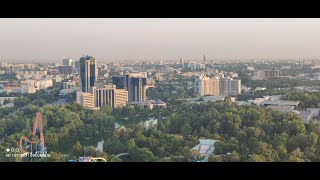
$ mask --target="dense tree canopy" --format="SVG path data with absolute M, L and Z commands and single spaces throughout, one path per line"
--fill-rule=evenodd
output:
M 99 111 L 93 111 L 84 109 L 76 103 L 59 106 L 45 106 L 40 108 L 30 104 L 26 106 L 22 112 L 18 111 L 4 116 L 0 118 L 0 136 L 9 135 L 4 143 L 0 145 L 3 149 L 7 144 L 17 146 L 21 133 L 31 136 L 34 116 L 37 111 L 42 112 L 44 127 L 44 134 L 47 148 L 54 153 L 48 161 L 58 161 L 80 157 L 84 155 L 84 147 L 96 146 L 97 141 L 104 140 L 104 152 L 98 153 L 93 147 L 86 151 L 90 154 L 103 156 L 112 161 L 159 161 L 191 161 L 193 156 L 189 150 L 199 143 L 198 138 L 207 138 L 219 140 L 215 145 L 215 151 L 209 161 L 225 161 L 229 162 L 242 161 L 316 161 L 320 160 L 319 143 L 318 137 L 320 133 L 319 125 L 313 124 L 306 124 L 294 114 L 287 114 L 258 107 L 254 105 L 246 106 L 238 106 L 234 103 L 221 101 L 216 103 L 198 104 L 189 104 L 183 103 L 175 109 L 171 108 L 164 110 L 155 110 L 147 111 L 133 108 L 128 114 L 129 107 L 120 108 L 112 112 L 109 108 L 103 108 Z M 148 114 L 160 119 L 156 127 L 146 130 L 139 122 L 147 120 Z M 129 121 L 126 125 L 126 129 L 118 131 L 113 128 L 116 121 L 122 123 Z M 119 157 L 115 156 L 122 153 L 129 153 Z M 125 121 L 123 117 L 129 118 Z M 63 154 L 67 154 L 66 158 Z

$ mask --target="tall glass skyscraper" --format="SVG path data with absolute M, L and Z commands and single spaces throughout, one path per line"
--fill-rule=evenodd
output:
M 80 82 L 81 90 L 84 92 L 90 92 L 90 88 L 95 86 L 95 85 L 97 78 L 97 71 L 96 62 L 95 58 L 87 55 L 88 56 L 81 57 L 79 61 L 80 63 Z
M 146 95 L 146 88 L 147 90 L 146 84 L 146 80 L 147 78 L 141 73 L 131 73 L 124 76 L 114 76 L 112 79 L 113 84 L 115 84 L 117 89 L 123 89 L 127 91 L 128 91 L 128 101 L 131 102 L 143 102 L 147 100 Z

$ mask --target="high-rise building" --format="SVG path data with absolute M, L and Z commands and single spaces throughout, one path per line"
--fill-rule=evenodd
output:
M 1 67 L 7 67 L 7 62 L 1 62 Z
M 253 80 L 263 80 L 265 75 L 264 71 L 254 71 L 252 77 Z
M 180 59 L 180 64 L 183 65 L 183 59 Z
M 127 89 L 129 94 L 128 97 L 128 101 L 131 102 L 137 102 L 146 101 L 146 78 L 144 77 L 138 76 L 134 76 L 126 75 Z
M 194 92 L 200 95 L 200 96 L 209 95 L 215 96 L 219 96 L 219 79 L 217 78 L 211 78 L 204 76 L 206 75 L 202 75 L 195 79 L 194 88 Z
M 89 92 L 91 88 L 95 86 L 97 79 L 97 72 L 96 61 L 94 57 L 88 56 L 83 56 L 85 57 L 81 57 L 79 61 L 80 61 L 80 82 L 81 90 L 84 92 Z
M 74 63 L 74 67 L 79 69 L 80 67 L 80 61 L 75 61 Z
M 203 59 L 203 63 L 206 64 L 207 63 L 207 59 L 206 54 L 204 54 Z
M 265 70 L 264 73 L 264 79 L 277 78 L 280 76 L 280 71 L 275 69 L 273 70 Z
M 103 70 L 108 70 L 108 65 L 104 64 L 102 64 L 101 67 Z
M 303 60 L 299 60 L 299 65 L 303 65 Z
M 112 107 L 113 108 L 117 107 L 121 107 L 125 106 L 128 101 L 128 92 L 123 89 L 116 89 L 116 87 L 115 85 L 109 86 L 111 85 L 105 85 L 104 87 L 98 88 L 93 88 L 94 95 L 94 99 L 95 107 L 102 107 L 108 105 Z
M 73 67 L 74 66 L 73 61 L 72 59 L 63 59 L 63 65 L 66 66 L 72 66 Z
M 226 78 L 222 78 L 220 81 L 220 95 L 229 96 L 236 96 L 240 94 L 241 94 L 241 80 L 235 80 L 231 78 L 227 77 Z
M 128 91 L 128 101 L 131 102 L 137 102 L 146 101 L 146 93 L 147 85 L 146 87 L 147 81 L 146 74 L 144 73 L 131 73 L 124 76 L 113 76 L 112 79 L 113 84 L 115 84 L 117 89 L 123 89 L 127 91 Z
M 126 86 L 125 81 L 125 77 L 123 76 L 113 76 L 112 79 L 112 83 L 117 86 L 115 87 L 118 89 L 127 89 Z
M 237 96 L 237 95 L 241 94 L 241 80 L 231 80 L 233 79 L 230 80 L 231 84 L 230 93 L 229 95 L 233 96 Z

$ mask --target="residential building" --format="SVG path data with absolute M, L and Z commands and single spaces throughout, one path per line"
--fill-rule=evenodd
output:
M 264 79 L 277 78 L 280 76 L 280 71 L 275 69 L 273 70 L 265 70 L 264 73 Z
M 222 78 L 220 81 L 220 95 L 229 96 L 236 96 L 240 94 L 241 94 L 241 80 L 235 80 L 231 78 L 227 77 L 226 78 Z
M 7 84 L 9 85 L 4 85 L 3 87 L 3 91 L 7 93 L 21 93 L 21 85 L 13 84 Z
M 76 85 L 75 81 L 68 80 L 70 81 L 66 82 L 63 82 L 63 88 L 64 89 L 60 90 L 59 95 L 59 97 L 63 98 L 66 97 L 67 94 L 70 94 L 74 92 L 82 90 L 79 88 L 81 87 L 76 86 Z
M 73 66 L 65 65 L 63 66 L 59 66 L 59 70 L 60 74 L 66 74 L 67 75 L 72 74 L 73 70 Z
M 33 78 L 37 79 L 41 79 L 42 77 L 47 75 L 47 70 L 30 69 L 24 69 L 22 70 L 17 70 L 16 73 L 16 78 L 18 79 L 22 79 L 22 78 L 26 79 Z
M 35 93 L 36 92 L 38 88 L 32 85 L 21 85 L 21 93 L 29 93 L 27 94 Z
M 197 78 L 195 79 L 194 86 L 194 92 L 201 96 L 210 95 L 214 96 L 218 96 L 219 94 L 219 79 L 217 78 L 211 78 L 207 77 L 203 74 Z
M 252 79 L 255 80 L 263 80 L 265 77 L 265 72 L 263 71 L 254 71 L 253 74 Z
M 51 79 L 42 79 L 38 82 L 40 82 L 39 89 L 39 90 L 43 89 L 47 89 L 49 87 L 53 86 L 53 80 Z

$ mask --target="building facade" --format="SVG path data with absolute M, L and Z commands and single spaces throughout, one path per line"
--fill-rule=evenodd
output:
M 147 78 L 145 76 L 147 75 L 144 73 L 131 73 L 124 76 L 116 76 L 112 77 L 112 83 L 115 84 L 117 89 L 123 89 L 127 91 L 128 91 L 128 101 L 131 102 L 139 102 L 146 101 Z
M 280 71 L 275 69 L 273 70 L 265 70 L 264 73 L 264 79 L 277 78 L 280 76 Z
M 194 86 L 194 92 L 201 96 L 210 95 L 215 96 L 219 96 L 219 90 L 220 92 L 219 86 L 220 86 L 218 78 L 211 78 L 207 77 L 204 75 L 200 75 L 199 77 L 195 79 Z
M 68 65 L 63 65 L 65 66 L 59 66 L 59 73 L 62 74 L 66 74 L 67 75 L 72 74 L 73 70 L 73 67 Z
M 133 76 L 126 75 L 127 82 L 128 96 L 128 101 L 131 102 L 139 102 L 146 101 L 146 78 L 144 77 Z
M 220 81 L 220 95 L 229 96 L 236 96 L 240 94 L 241 94 L 241 80 L 235 80 L 231 78 L 227 77 L 226 78 L 222 78 Z
M 87 92 L 77 91 L 76 94 L 77 99 L 77 103 L 81 104 L 83 107 L 91 109 L 95 109 L 94 96 L 94 94 L 89 92 Z
M 66 66 L 74 66 L 73 60 L 71 59 L 63 59 L 63 65 Z
M 80 85 L 83 92 L 89 92 L 90 90 L 90 88 L 94 87 L 97 80 L 97 72 L 96 61 L 94 57 L 88 56 L 83 56 L 85 57 L 81 57 L 79 61 L 80 61 Z
M 94 99 L 95 107 L 101 107 L 109 105 L 110 106 L 113 108 L 115 107 L 116 97 L 116 88 L 114 87 L 110 87 L 106 86 L 102 88 L 93 88 L 94 95 Z
M 112 108 L 121 107 L 125 106 L 127 104 L 128 100 L 128 92 L 123 89 L 116 89 L 116 85 L 106 85 L 102 87 L 94 87 L 92 88 L 92 92 L 84 92 L 78 91 L 77 94 L 77 102 L 83 106 L 92 109 L 97 109 L 106 106 L 111 106 Z

